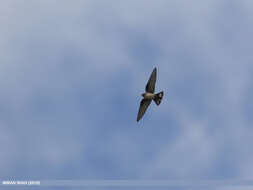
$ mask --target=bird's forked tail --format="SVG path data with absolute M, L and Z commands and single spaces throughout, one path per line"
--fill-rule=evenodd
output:
M 163 91 L 160 92 L 156 94 L 155 93 L 155 97 L 154 100 L 157 106 L 161 103 L 163 96 L 164 92 L 163 94 Z

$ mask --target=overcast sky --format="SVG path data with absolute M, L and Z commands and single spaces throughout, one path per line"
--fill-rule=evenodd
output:
M 0 11 L 0 169 L 0 179 L 46 180 L 67 179 L 159 179 L 175 180 L 238 179 L 253 179 L 253 116 L 253 92 L 252 88 L 253 72 L 253 2 L 249 0 L 238 1 L 212 0 L 174 0 L 170 1 L 164 0 L 109 0 L 105 1 L 93 0 L 58 1 L 54 0 L 10 0 L 1 2 Z M 152 103 L 141 121 L 137 123 L 136 118 L 141 97 L 148 79 L 154 67 L 158 68 L 156 91 L 164 91 L 164 99 L 159 107 Z M 228 190 L 224 187 L 216 189 Z

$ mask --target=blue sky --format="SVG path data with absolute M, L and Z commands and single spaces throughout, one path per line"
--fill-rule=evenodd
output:
M 155 1 L 134 0 L 124 1 L 109 0 L 105 1 L 88 0 L 64 1 L 49 0 L 23 1 L 10 0 L 1 3 L 0 10 L 0 114 L 0 179 L 53 179 L 181 179 L 249 179 L 253 177 L 252 153 L 253 131 L 252 81 L 253 77 L 252 34 L 253 2 L 248 0 L 243 1 L 197 0 L 191 2 L 186 0 L 174 1 L 159 0 Z M 158 68 L 157 91 L 163 90 L 165 94 L 162 104 L 158 107 L 152 103 L 142 120 L 137 124 L 136 119 L 139 103 L 147 81 L 154 67 Z

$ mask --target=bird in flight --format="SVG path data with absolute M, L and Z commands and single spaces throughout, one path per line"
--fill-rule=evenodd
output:
M 163 97 L 163 91 L 159 92 L 160 93 L 155 94 L 155 86 L 156 80 L 157 70 L 158 69 L 154 68 L 152 73 L 149 79 L 147 84 L 146 85 L 146 92 L 142 94 L 143 98 L 140 104 L 140 105 L 137 118 L 137 122 L 142 118 L 146 111 L 152 100 L 156 103 L 157 106 L 160 105 L 161 102 Z

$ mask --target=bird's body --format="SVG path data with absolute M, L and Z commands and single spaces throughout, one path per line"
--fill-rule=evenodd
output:
M 137 123 L 140 120 L 145 113 L 152 100 L 154 100 L 157 105 L 160 105 L 161 101 L 163 97 L 163 91 L 156 94 L 155 95 L 155 90 L 156 76 L 157 70 L 155 67 L 152 73 L 146 86 L 146 92 L 142 94 L 143 98 L 140 104 L 140 106 L 137 118 Z
M 153 93 L 145 92 L 147 93 L 143 93 L 142 95 L 144 99 L 151 100 L 155 98 L 155 94 Z

